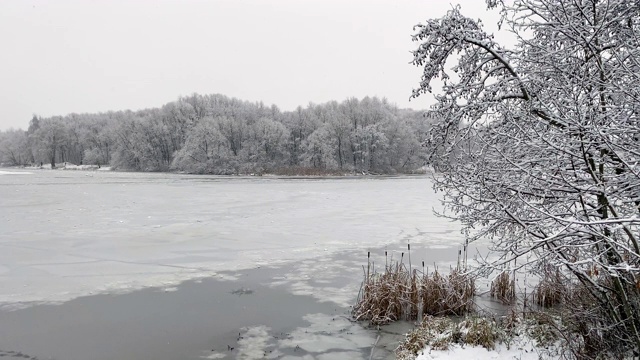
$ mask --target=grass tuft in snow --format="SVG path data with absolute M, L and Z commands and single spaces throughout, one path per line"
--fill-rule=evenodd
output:
M 448 317 L 435 317 L 427 315 L 418 327 L 406 335 L 406 338 L 400 344 L 396 350 L 396 358 L 400 360 L 409 359 L 413 359 L 427 347 L 438 351 L 447 350 L 454 344 L 474 346 L 481 346 L 489 350 L 495 349 L 497 343 L 502 342 L 505 337 L 505 331 L 494 321 L 488 318 L 469 316 L 458 322 Z
M 557 317 L 545 312 L 540 311 L 538 312 L 534 312 L 530 314 L 524 323 L 527 327 L 524 327 L 527 336 L 534 340 L 537 346 L 542 347 L 549 347 L 558 342 L 562 336 L 559 329 L 563 328 L 560 319 Z
M 497 325 L 495 321 L 482 317 L 471 317 L 466 319 L 458 325 L 462 334 L 461 341 L 466 344 L 473 346 L 481 346 L 489 350 L 495 349 L 496 344 L 504 338 L 504 331 Z
M 457 327 L 453 321 L 447 317 L 439 317 L 425 316 L 421 324 L 413 330 L 407 334 L 405 339 L 400 344 L 396 350 L 396 359 L 414 359 L 417 354 L 427 346 L 432 346 L 438 350 L 447 350 L 449 345 L 456 342 L 460 335 Z

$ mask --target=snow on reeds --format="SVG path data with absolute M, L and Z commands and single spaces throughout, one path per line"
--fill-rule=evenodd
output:
M 508 271 L 502 271 L 491 283 L 490 293 L 491 297 L 499 300 L 506 304 L 511 304 L 516 299 L 515 282 L 514 278 L 510 275 Z

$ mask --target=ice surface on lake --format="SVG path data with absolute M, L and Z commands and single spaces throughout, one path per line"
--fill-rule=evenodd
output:
M 237 359 L 310 359 L 314 360 L 343 359 L 347 360 L 366 359 L 364 353 L 369 352 L 375 341 L 371 332 L 341 316 L 322 314 L 308 314 L 302 318 L 309 324 L 298 328 L 290 333 L 275 333 L 268 327 L 262 325 L 253 327 L 244 328 L 239 335 L 237 354 Z M 212 358 L 212 354 L 202 358 Z M 218 353 L 221 359 L 226 357 Z
M 237 358 L 249 360 L 252 359 L 262 359 L 266 357 L 267 351 L 267 346 L 270 337 L 269 332 L 270 328 L 263 326 L 256 326 L 258 327 L 245 328 L 241 338 L 238 341 L 238 351 Z
M 219 353 L 213 353 L 206 356 L 203 356 L 200 358 L 205 359 L 222 359 L 226 357 L 227 357 L 226 354 L 217 352 Z
M 251 178 L 195 176 L 172 174 L 93 172 L 87 177 L 84 171 L 60 171 L 40 170 L 28 176 L 0 176 L 0 303 L 6 306 L 23 306 L 30 302 L 56 302 L 94 293 L 124 291 L 153 286 L 170 287 L 184 280 L 213 276 L 219 272 L 296 262 L 304 265 L 307 259 L 321 260 L 347 250 L 363 250 L 387 245 L 402 246 L 407 242 L 457 247 L 462 240 L 458 225 L 434 216 L 431 209 L 439 204 L 426 177 L 309 179 Z M 323 265 L 322 261 L 315 261 L 285 280 L 301 293 L 310 292 L 309 281 L 314 277 L 322 282 L 322 272 L 359 271 L 347 268 L 349 264 Z M 326 286 L 325 292 L 342 303 L 340 290 Z M 351 299 L 355 289 L 348 289 Z
M 275 279 L 267 285 L 274 287 L 283 286 L 288 291 L 296 295 L 310 295 L 322 301 L 331 301 L 343 307 L 347 307 L 353 304 L 354 297 L 358 294 L 359 288 L 359 281 L 362 275 L 361 268 L 363 261 L 358 262 L 351 260 L 346 260 L 324 257 L 317 259 L 313 259 L 302 261 L 296 264 L 296 272 L 289 274 L 285 277 Z M 335 287 L 336 279 L 349 275 L 356 278 L 356 281 L 349 281 L 346 285 L 339 287 Z M 366 262 L 366 253 L 362 259 Z
M 307 327 L 301 327 L 292 332 L 286 339 L 280 340 L 279 347 L 299 348 L 305 351 L 316 355 L 327 354 L 337 351 L 343 351 L 353 349 L 370 349 L 375 339 L 372 338 L 372 334 L 357 324 L 355 324 L 343 317 L 323 314 L 309 314 L 303 318 L 311 324 Z M 360 355 L 351 359 L 357 359 L 363 357 Z
M 0 175 L 29 175 L 33 174 L 32 172 L 22 171 L 8 171 L 0 170 Z

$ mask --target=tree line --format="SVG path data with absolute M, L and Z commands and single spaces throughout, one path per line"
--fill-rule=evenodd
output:
M 74 114 L 45 118 L 34 115 L 27 130 L 13 129 L 0 133 L 0 164 L 7 166 L 37 165 L 62 163 L 106 165 L 116 169 L 140 171 L 182 171 L 201 174 L 236 174 L 270 172 L 294 173 L 307 172 L 409 173 L 421 168 L 425 164 L 426 154 L 421 143 L 431 124 L 421 111 L 401 109 L 385 100 L 375 97 L 351 98 L 341 102 L 334 101 L 322 104 L 310 104 L 305 108 L 299 107 L 293 111 L 281 111 L 276 105 L 266 106 L 261 102 L 253 103 L 217 94 L 209 95 L 192 94 L 160 107 L 136 111 L 123 111 L 89 114 Z

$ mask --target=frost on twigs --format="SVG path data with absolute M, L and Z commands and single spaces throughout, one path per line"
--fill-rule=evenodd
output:
M 584 288 L 584 307 L 569 314 L 596 333 L 606 334 L 598 348 L 617 353 L 634 349 L 640 353 L 640 122 L 640 6 L 636 1 L 614 0 L 560 1 L 542 0 L 521 0 L 512 2 L 489 1 L 488 5 L 502 12 L 503 28 L 513 32 L 519 42 L 511 49 L 503 48 L 484 30 L 479 22 L 464 16 L 457 6 L 442 17 L 417 26 L 413 38 L 417 44 L 413 64 L 423 68 L 422 80 L 411 96 L 417 97 L 433 90 L 432 83 L 437 80 L 443 82 L 430 115 L 440 121 L 433 126 L 425 144 L 430 154 L 430 163 L 440 173 L 433 177 L 434 188 L 442 194 L 446 216 L 459 220 L 474 240 L 482 238 L 491 240 L 496 251 L 484 265 L 487 272 L 509 268 L 521 272 L 533 272 L 543 280 L 547 266 L 559 269 L 564 284 L 580 283 Z M 544 306 L 555 304 L 554 279 L 538 288 Z

